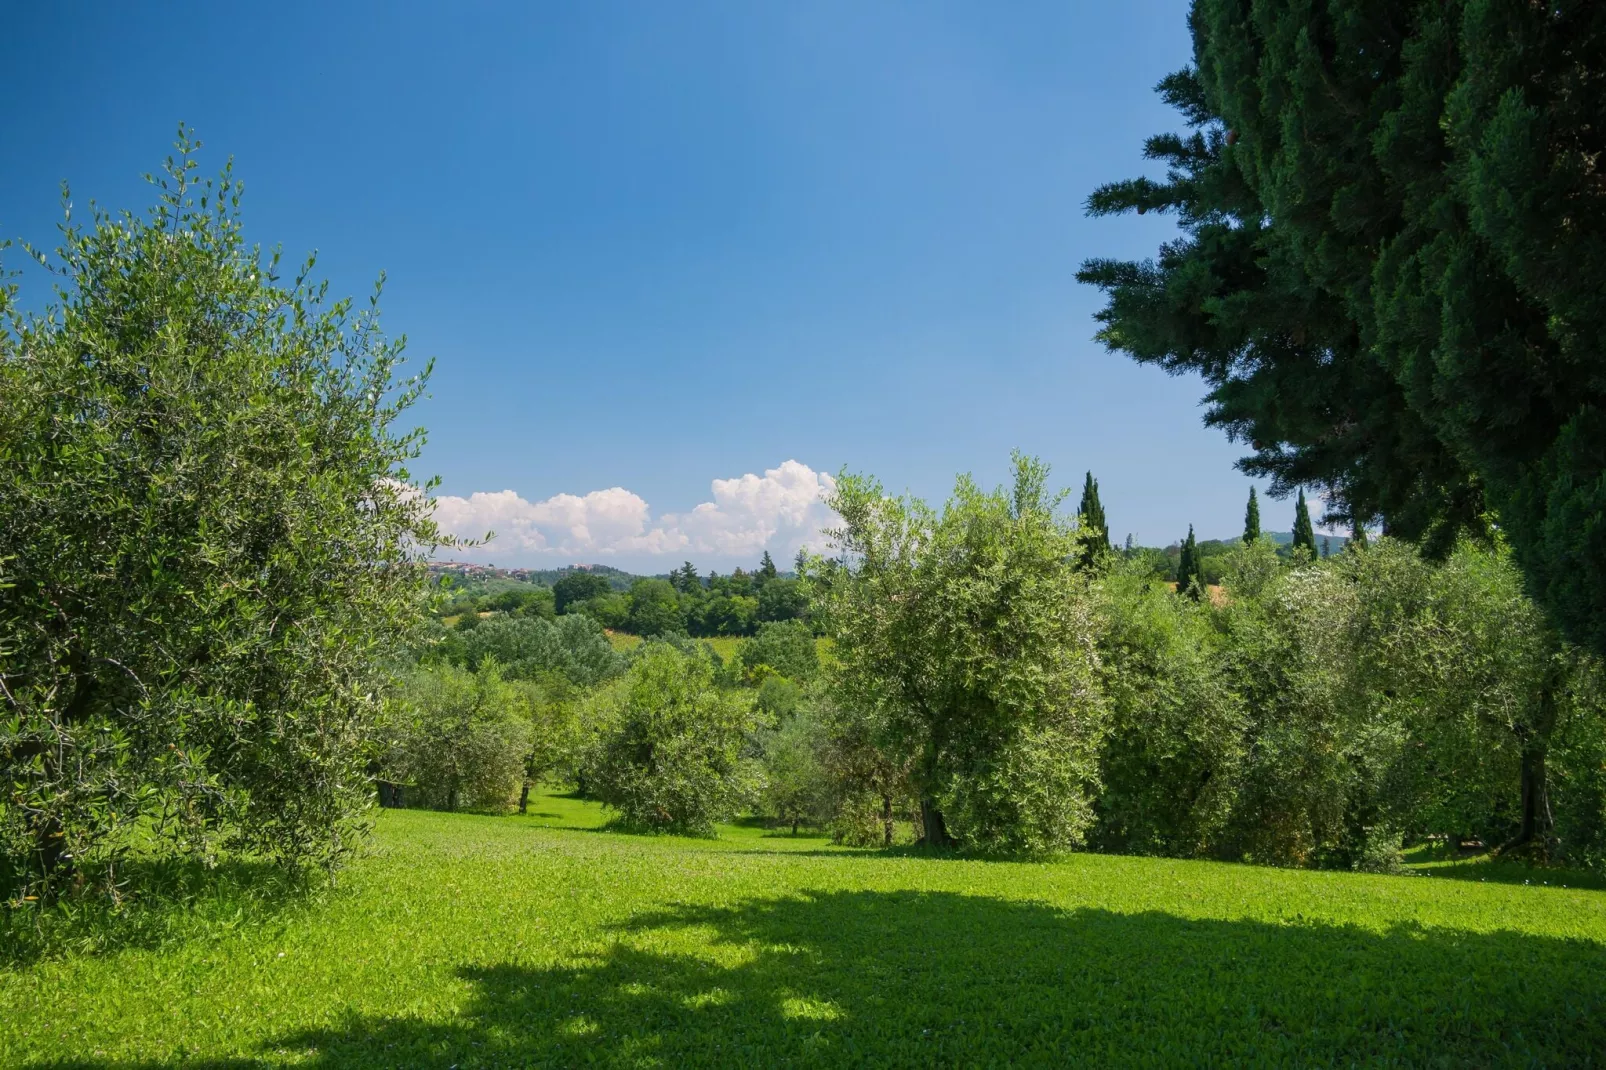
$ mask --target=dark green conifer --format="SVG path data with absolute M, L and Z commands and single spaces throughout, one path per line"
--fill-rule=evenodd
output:
M 1182 545 L 1178 568 L 1177 591 L 1197 601 L 1203 597 L 1205 583 L 1194 530 L 1191 524 L 1188 534 Z
M 1307 551 L 1310 559 L 1314 560 L 1318 555 L 1313 526 L 1305 497 L 1301 488 L 1298 495 L 1294 519 L 1292 547 L 1296 551 L 1302 547 Z
M 1389 532 L 1446 551 L 1461 530 L 1482 531 L 1494 515 L 1533 591 L 1573 640 L 1606 648 L 1606 386 L 1600 360 L 1606 325 L 1606 192 L 1599 164 L 1606 99 L 1606 21 L 1599 0 L 1549 3 L 1339 0 L 1315 4 L 1278 0 L 1196 0 L 1188 7 L 1193 63 L 1159 83 L 1189 129 L 1150 138 L 1144 152 L 1166 175 L 1104 185 L 1088 199 L 1091 213 L 1174 212 L 1180 229 L 1153 260 L 1088 260 L 1078 276 L 1107 292 L 1100 337 L 1109 347 L 1173 373 L 1198 372 L 1206 390 L 1207 421 L 1251 445 L 1244 470 L 1269 479 L 1275 494 L 1308 484 L 1330 487 L 1327 515 L 1348 520 L 1380 518 Z
M 1261 537 L 1260 513 L 1256 488 L 1252 486 L 1249 497 L 1246 512 L 1243 540 L 1246 544 L 1253 544 Z
M 1079 511 L 1081 529 L 1088 535 L 1087 541 L 1083 544 L 1081 564 L 1085 568 L 1090 568 L 1109 551 L 1109 535 L 1107 523 L 1098 492 L 1098 485 L 1089 471 L 1086 475 Z

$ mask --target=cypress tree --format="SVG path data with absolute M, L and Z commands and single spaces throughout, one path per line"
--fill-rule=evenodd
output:
M 1354 551 L 1365 550 L 1369 544 L 1367 529 L 1363 524 L 1357 522 L 1353 525 L 1351 539 L 1348 548 Z
M 1193 526 L 1191 524 L 1188 534 L 1182 545 L 1178 568 L 1177 589 L 1179 593 L 1185 594 L 1197 601 L 1202 598 L 1205 584 Z
M 1313 526 L 1305 497 L 1301 488 L 1297 500 L 1293 528 L 1292 548 L 1296 550 L 1304 546 L 1313 561 L 1318 555 Z
M 1260 514 L 1256 489 L 1252 485 L 1247 505 L 1243 541 L 1247 544 L 1253 544 L 1261 537 Z
M 1081 553 L 1081 564 L 1083 568 L 1090 568 L 1109 551 L 1109 533 L 1103 508 L 1099 498 L 1098 485 L 1089 471 L 1086 475 L 1079 511 L 1081 530 L 1087 534 L 1087 540 L 1083 545 Z
M 1159 83 L 1190 129 L 1150 138 L 1145 150 L 1169 175 L 1106 184 L 1087 201 L 1092 214 L 1175 210 L 1182 233 L 1152 261 L 1089 260 L 1078 277 L 1107 292 L 1099 336 L 1106 345 L 1173 373 L 1196 371 L 1206 382 L 1207 421 L 1251 443 L 1244 470 L 1271 479 L 1274 492 L 1318 484 L 1332 488 L 1329 516 L 1383 520 L 1389 532 L 1447 551 L 1460 530 L 1481 531 L 1494 514 L 1533 592 L 1573 640 L 1606 652 L 1606 540 L 1597 519 L 1606 513 L 1606 379 L 1600 375 L 1600 341 L 1606 334 L 1606 188 L 1600 181 L 1601 117 L 1606 111 L 1606 22 L 1599 3 L 1470 3 L 1465 0 L 1402 0 L 1398 3 L 1195 0 L 1189 14 L 1194 63 Z

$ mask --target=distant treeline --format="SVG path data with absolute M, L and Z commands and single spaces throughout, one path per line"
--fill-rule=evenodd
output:
M 780 573 L 767 550 L 753 572 L 738 568 L 725 576 L 711 570 L 705 577 L 689 561 L 667 575 L 653 577 L 634 576 L 603 566 L 529 572 L 531 581 L 551 577 L 551 583 L 529 582 L 507 578 L 467 579 L 444 577 L 439 581 L 447 594 L 436 615 L 463 630 L 475 628 L 489 615 L 550 618 L 582 612 L 608 628 L 647 637 L 678 635 L 701 637 L 754 635 L 762 623 L 808 619 L 808 599 L 795 575 Z

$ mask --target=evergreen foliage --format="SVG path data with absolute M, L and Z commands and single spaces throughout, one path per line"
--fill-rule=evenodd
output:
M 1305 550 L 1308 560 L 1315 560 L 1318 555 L 1314 529 L 1306 500 L 1302 488 L 1298 493 L 1295 509 L 1292 532 L 1292 547 L 1293 551 Z
M 1505 4 L 1482 0 L 1248 4 L 1241 0 L 1196 0 L 1191 16 L 1195 63 L 1158 87 L 1193 131 L 1149 138 L 1145 154 L 1169 167 L 1165 181 L 1139 179 L 1103 186 L 1088 201 L 1093 214 L 1173 210 L 1184 233 L 1152 262 L 1088 261 L 1079 276 L 1108 293 L 1099 336 L 1109 347 L 1175 373 L 1198 372 L 1209 384 L 1207 420 L 1251 446 L 1244 469 L 1271 478 L 1275 493 L 1310 484 L 1329 488 L 1329 515 L 1351 521 L 1382 517 L 1388 531 L 1447 553 L 1459 531 L 1482 532 L 1492 510 L 1535 594 L 1574 639 L 1606 651 L 1606 389 L 1598 348 L 1606 327 L 1606 193 L 1595 162 L 1606 148 L 1606 9 L 1597 3 Z
M 762 585 L 777 578 L 778 570 L 768 550 L 763 551 L 760 565 L 754 576 L 755 584 Z
M 1192 524 L 1187 536 L 1182 544 L 1177 573 L 1177 591 L 1197 601 L 1203 597 L 1207 582 L 1205 578 L 1201 556 Z
M 1252 485 L 1246 509 L 1243 541 L 1247 544 L 1256 542 L 1261 536 L 1260 513 L 1258 498 L 1256 489 Z
M 1079 525 L 1084 537 L 1080 559 L 1084 569 L 1092 568 L 1110 552 L 1109 529 L 1099 496 L 1098 485 L 1089 471 L 1086 475 L 1081 499 L 1078 510 Z
M 555 613 L 562 614 L 593 599 L 606 596 L 613 590 L 607 577 L 586 571 L 572 571 L 560 578 L 552 587 L 555 603 Z

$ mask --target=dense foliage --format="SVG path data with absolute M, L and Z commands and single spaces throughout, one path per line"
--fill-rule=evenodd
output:
M 424 385 L 422 377 L 398 380 L 402 346 L 380 333 L 377 302 L 358 312 L 346 300 L 329 305 L 308 264 L 286 283 L 277 259 L 244 242 L 238 210 L 241 186 L 227 168 L 216 182 L 195 179 L 194 143 L 181 133 L 180 153 L 155 180 L 160 199 L 149 215 L 94 213 L 86 226 L 69 218 L 53 267 L 60 278 L 57 301 L 43 316 L 23 315 L 0 293 L 0 565 L 12 584 L 0 594 L 0 782 L 0 868 L 7 892 L 49 898 L 68 881 L 117 886 L 117 862 L 129 847 L 211 861 L 230 848 L 295 863 L 335 863 L 351 849 L 369 793 L 367 747 L 389 661 L 424 604 L 422 557 L 441 541 L 405 466 L 422 439 L 395 426 Z
M 1094 841 L 1113 849 L 1298 863 L 1389 867 L 1403 844 L 1439 835 L 1497 845 L 1525 843 L 1589 864 L 1603 849 L 1602 768 L 1592 763 L 1605 731 L 1595 661 L 1558 645 L 1505 552 L 1463 543 L 1440 565 L 1394 539 L 1292 568 L 1281 565 L 1265 539 L 1237 551 L 1221 605 L 1191 604 L 1134 571 L 1117 572 L 1101 582 L 1103 677 L 1111 708 Z
M 592 686 L 623 671 L 622 657 L 614 650 L 601 626 L 587 615 L 572 614 L 554 618 L 497 616 L 472 629 L 444 634 L 428 651 L 428 657 L 473 670 L 487 658 L 495 659 L 504 675 L 511 679 L 534 680 L 555 674 L 580 687 Z
M 545 616 L 583 614 L 610 630 L 645 637 L 684 635 L 700 638 L 755 635 L 766 623 L 809 620 L 808 597 L 796 576 L 780 574 L 766 552 L 758 568 L 750 573 L 737 567 L 729 576 L 711 572 L 703 578 L 689 561 L 665 577 L 639 577 L 593 565 L 566 571 L 518 570 L 525 580 L 478 581 L 447 589 L 452 596 L 439 607 L 437 614 L 467 632 L 494 616 Z M 556 576 L 550 587 L 536 585 L 540 580 Z
M 436 666 L 409 677 L 397 698 L 382 775 L 386 781 L 401 786 L 402 802 L 449 810 L 464 808 L 498 811 L 510 808 L 523 783 L 526 761 L 532 746 L 533 718 L 541 696 L 530 684 L 505 680 L 497 664 L 488 658 L 474 673 L 451 665 Z
M 1046 467 L 1017 456 L 1013 486 L 988 493 L 964 477 L 940 514 L 918 500 L 890 498 L 873 480 L 844 475 L 831 502 L 843 524 L 832 534 L 844 562 L 824 587 L 825 609 L 835 640 L 835 684 L 840 702 L 872 711 L 884 735 L 881 744 L 908 762 L 921 798 L 923 832 L 929 843 L 959 842 L 981 852 L 1046 853 L 1077 845 L 1091 819 L 1103 708 L 1096 686 L 1092 611 L 1084 580 L 1075 565 L 1083 541 L 1046 487 Z
M 1244 466 L 1286 492 L 1301 484 L 1327 487 L 1329 515 L 1360 523 L 1382 516 L 1388 531 L 1447 551 L 1460 530 L 1483 531 L 1494 513 L 1535 596 L 1574 640 L 1606 652 L 1606 385 L 1600 351 L 1606 323 L 1606 188 L 1598 165 L 1606 144 L 1606 6 L 1584 0 L 1522 5 L 1485 0 L 1305 3 L 1196 0 L 1191 13 L 1195 64 L 1161 82 L 1160 93 L 1182 112 L 1193 133 L 1149 138 L 1145 154 L 1167 165 L 1165 181 L 1139 179 L 1103 187 L 1089 201 L 1093 213 L 1174 211 L 1185 234 L 1148 263 L 1089 261 L 1081 276 L 1109 293 L 1100 336 L 1110 347 L 1176 372 L 1198 372 L 1210 386 L 1208 420 L 1252 445 Z
M 714 662 L 704 653 L 685 654 L 669 643 L 647 643 L 624 677 L 595 694 L 588 717 L 596 732 L 595 752 L 587 761 L 587 781 L 597 797 L 617 812 L 626 827 L 709 835 L 716 822 L 729 819 L 752 800 L 759 775 L 744 752 L 756 725 L 750 700 L 744 695 L 717 687 Z

